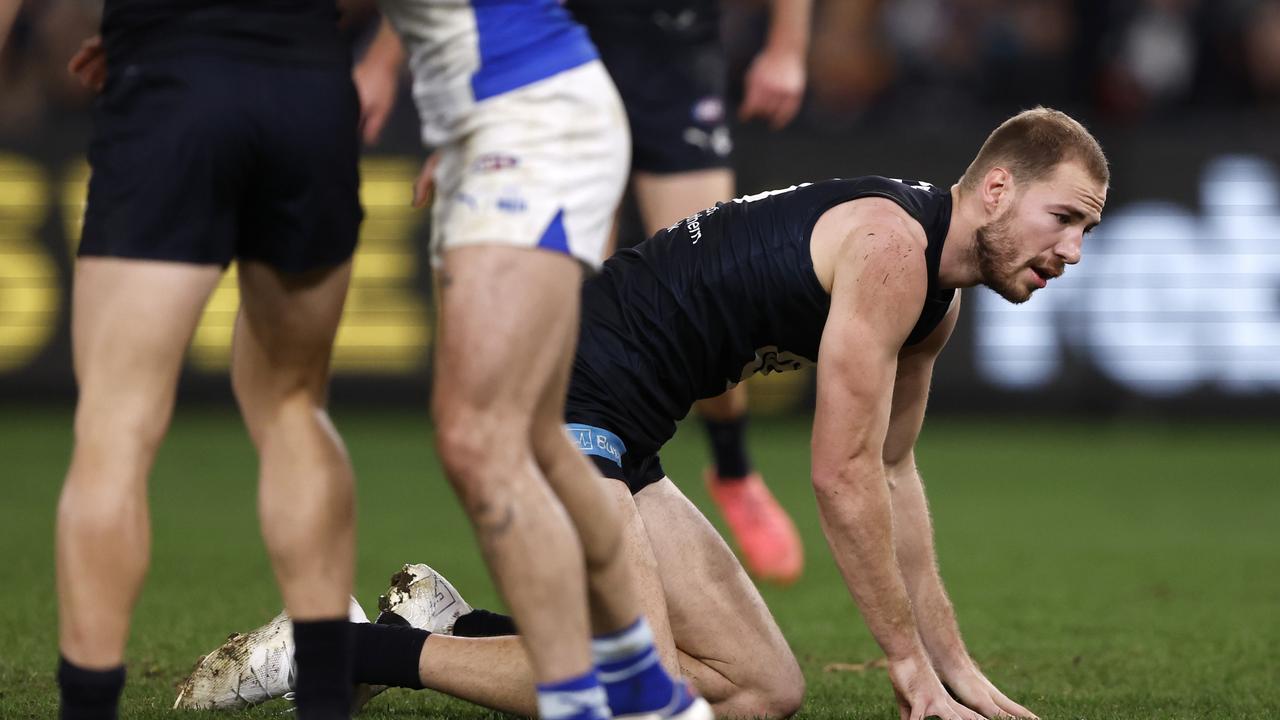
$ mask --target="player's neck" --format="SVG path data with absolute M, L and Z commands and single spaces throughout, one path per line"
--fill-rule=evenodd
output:
M 976 231 L 981 225 L 981 207 L 972 207 L 975 199 L 962 194 L 958 184 L 951 187 L 952 207 L 951 218 L 939 264 L 939 283 L 944 288 L 963 288 L 975 286 L 982 281 L 976 255 Z

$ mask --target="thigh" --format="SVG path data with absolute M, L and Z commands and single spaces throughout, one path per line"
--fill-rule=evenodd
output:
M 570 256 L 592 267 L 601 264 L 614 212 L 622 193 L 628 168 L 628 134 L 620 101 L 601 64 L 593 62 L 477 104 L 466 121 L 466 132 L 442 150 L 436 174 L 437 195 L 433 211 L 433 249 L 436 258 L 452 249 L 473 245 L 502 245 L 545 250 Z
M 701 210 L 714 206 L 717 202 L 726 201 L 734 195 L 734 175 L 730 168 L 712 168 L 684 171 L 667 174 L 658 174 L 636 170 L 633 177 L 633 191 L 645 225 L 647 234 L 651 235 Z
M 219 266 L 106 258 L 82 258 L 77 261 L 72 304 L 72 342 L 75 372 L 80 388 L 78 421 L 98 417 L 127 418 L 131 421 L 163 425 L 173 401 L 174 391 L 186 349 L 203 307 L 222 274 Z
M 772 685 L 769 676 L 790 671 L 796 666 L 793 654 L 752 581 L 713 526 L 667 477 L 641 490 L 635 497 L 666 592 L 666 603 L 673 635 L 680 652 L 700 662 L 687 664 L 686 669 L 712 703 L 724 699 L 715 692 L 727 680 L 735 687 Z M 718 678 L 702 669 L 714 671 Z
M 304 391 L 316 397 L 322 396 L 327 385 L 332 348 L 341 316 L 351 273 L 351 262 L 303 273 L 284 273 L 265 263 L 250 261 L 239 263 L 238 278 L 241 294 L 241 310 L 237 319 L 233 349 L 232 371 L 242 405 L 249 411 L 254 404 L 296 390 Z
M 650 544 L 649 532 L 628 486 L 623 482 L 610 478 L 599 478 L 616 508 L 622 529 L 623 553 L 626 562 L 633 572 L 634 586 L 640 608 L 653 630 L 656 646 L 663 664 L 669 671 L 678 677 L 680 670 L 677 647 L 668 615 L 666 594 L 658 561 Z
M 526 434 L 538 409 L 548 395 L 548 387 L 556 383 L 573 352 L 576 339 L 581 271 L 579 263 L 564 255 L 496 245 L 461 247 L 446 251 L 438 277 L 440 305 L 432 400 L 438 415 L 456 410 L 484 413 L 521 426 Z M 520 438 L 493 439 L 497 443 L 529 441 L 527 434 Z

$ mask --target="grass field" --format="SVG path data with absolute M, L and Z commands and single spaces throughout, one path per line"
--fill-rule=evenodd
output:
M 1047 718 L 1274 718 L 1280 715 L 1280 435 L 1276 426 L 1174 427 L 942 420 L 928 425 L 918 454 L 933 503 L 942 568 L 972 652 L 1000 688 Z M 156 467 L 152 488 L 155 547 L 150 580 L 139 606 L 129 653 L 130 683 L 124 697 L 124 718 L 194 717 L 170 710 L 174 685 L 198 657 L 234 630 L 250 629 L 276 613 L 279 604 L 256 527 L 253 460 L 247 439 L 230 413 L 181 410 Z M 53 592 L 52 520 L 70 439 L 67 412 L 9 407 L 0 413 L 0 718 L 56 718 L 56 604 Z M 497 603 L 464 521 L 428 447 L 428 428 L 419 413 L 338 411 L 335 418 L 347 437 L 360 477 L 359 598 L 369 607 L 402 561 L 428 561 L 449 576 L 475 605 Z M 826 552 L 808 487 L 807 422 L 757 422 L 752 429 L 754 455 L 782 501 L 793 511 L 807 544 L 807 573 L 795 587 L 763 591 L 800 661 L 810 686 L 804 718 L 898 718 L 883 670 L 831 672 L 827 665 L 869 661 L 878 655 Z M 391 691 L 372 702 L 364 718 L 479 717 L 488 713 L 431 692 Z M 690 426 L 663 455 L 668 471 L 700 505 L 706 497 L 696 480 L 705 456 L 700 434 Z M 277 717 L 282 705 L 222 717 Z

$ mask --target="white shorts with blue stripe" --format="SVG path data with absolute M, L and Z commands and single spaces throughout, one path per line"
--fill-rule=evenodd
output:
M 565 253 L 594 268 L 603 261 L 614 213 L 625 186 L 630 160 L 630 138 L 623 106 L 608 74 L 597 59 L 475 103 L 450 127 L 449 140 L 438 148 L 431 244 L 434 265 L 452 248 L 485 244 L 535 248 Z

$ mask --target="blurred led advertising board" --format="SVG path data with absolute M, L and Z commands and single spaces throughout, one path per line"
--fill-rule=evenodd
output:
M 966 292 L 962 322 L 936 370 L 930 410 L 1201 413 L 1280 417 L 1280 138 L 1265 124 L 1246 132 L 1231 129 L 1099 134 L 1113 162 L 1113 181 L 1104 221 L 1086 240 L 1083 260 L 1025 305 L 1012 306 L 982 288 Z M 71 276 L 88 171 L 82 156 L 83 136 L 25 146 L 0 145 L 0 401 L 73 398 L 68 319 Z M 432 325 L 429 267 L 425 253 L 427 213 L 410 208 L 410 189 L 423 153 L 409 145 L 363 160 L 361 197 L 366 211 L 353 280 L 334 358 L 336 397 L 421 406 L 428 386 Z M 975 125 L 923 134 L 891 130 L 843 136 L 740 134 L 737 153 L 740 191 L 745 194 L 826 177 L 872 174 L 914 177 L 945 185 L 961 173 L 988 129 Z M 214 294 L 196 333 L 183 379 L 183 397 L 225 397 L 229 392 L 225 373 L 238 298 L 233 267 Z M 753 382 L 761 409 L 805 408 L 812 400 L 812 373 L 790 373 Z

